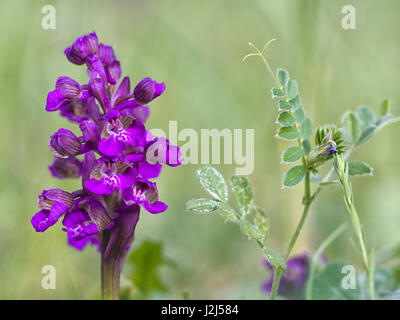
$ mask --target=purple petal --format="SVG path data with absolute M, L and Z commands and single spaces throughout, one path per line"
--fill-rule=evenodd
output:
M 168 207 L 166 204 L 160 201 L 157 201 L 153 203 L 148 203 L 150 202 L 146 201 L 142 204 L 144 204 L 144 208 L 149 212 L 153 214 L 157 214 L 165 211 Z
M 148 179 L 155 178 L 157 178 L 160 174 L 162 167 L 162 165 L 158 163 L 154 164 L 151 164 L 146 161 L 142 161 L 138 163 L 138 171 L 141 176 Z
M 31 220 L 31 223 L 37 232 L 43 232 L 56 222 L 50 224 L 48 221 L 48 217 L 50 213 L 50 211 L 48 210 L 41 210 L 34 215 Z
M 155 90 L 154 94 L 153 99 L 157 98 L 159 96 L 165 91 L 166 87 L 165 83 L 158 83 L 154 81 L 155 85 Z
M 96 194 L 100 194 L 98 195 L 104 194 L 108 195 L 112 193 L 113 192 L 115 188 L 112 185 L 105 183 L 105 179 L 103 176 L 103 178 L 99 180 L 93 179 L 86 181 L 85 186 L 88 190 Z
M 65 98 L 61 93 L 59 90 L 52 90 L 54 91 L 50 91 L 47 96 L 46 107 L 46 111 L 48 111 L 50 112 L 58 110 L 62 104 L 64 102 Z
M 131 186 L 135 183 L 137 174 L 136 170 L 133 168 L 127 168 L 123 174 L 119 174 L 117 175 L 120 180 L 120 184 L 118 187 L 118 189 L 122 190 Z
M 98 144 L 98 148 L 100 152 L 107 156 L 115 156 L 121 153 L 125 150 L 125 146 L 123 142 L 119 141 L 115 136 L 116 135 L 113 135 L 108 138 L 102 138 Z

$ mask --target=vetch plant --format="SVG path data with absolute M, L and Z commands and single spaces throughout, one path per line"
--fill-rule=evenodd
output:
M 60 129 L 50 137 L 49 148 L 54 155 L 53 164 L 48 168 L 55 178 L 74 178 L 81 177 L 82 188 L 72 192 L 56 189 L 44 190 L 38 198 L 39 211 L 30 221 L 37 232 L 43 232 L 56 223 L 62 217 L 63 230 L 67 233 L 68 244 L 81 251 L 88 243 L 98 246 L 101 253 L 101 268 L 102 294 L 104 299 L 118 299 L 120 276 L 126 256 L 134 237 L 135 228 L 138 221 L 141 207 L 153 214 L 164 212 L 167 208 L 166 203 L 159 201 L 157 185 L 153 180 L 160 175 L 162 164 L 177 166 L 181 164 L 179 147 L 170 144 L 166 138 L 156 138 L 146 129 L 144 124 L 150 114 L 147 105 L 165 91 L 165 84 L 156 82 L 150 78 L 145 78 L 138 83 L 132 93 L 129 76 L 121 79 L 121 70 L 120 63 L 116 58 L 112 47 L 98 42 L 96 32 L 79 37 L 70 47 L 65 49 L 66 58 L 75 65 L 86 65 L 89 82 L 82 85 L 67 76 L 58 77 L 54 90 L 47 94 L 46 111 L 57 111 L 69 120 L 78 124 L 81 134 L 77 135 L 66 129 Z
M 271 91 L 272 97 L 277 100 L 278 115 L 275 121 L 279 126 L 275 137 L 295 143 L 282 153 L 282 163 L 293 165 L 282 177 L 282 188 L 291 188 L 303 183 L 304 191 L 302 203 L 303 209 L 299 222 L 289 242 L 286 252 L 283 257 L 266 244 L 270 228 L 265 214 L 253 204 L 253 193 L 248 179 L 241 176 L 233 176 L 230 181 L 236 205 L 238 210 L 234 210 L 228 203 L 228 190 L 222 175 L 212 167 L 205 167 L 198 170 L 198 177 L 200 184 L 213 198 L 191 200 L 186 204 L 188 212 L 199 213 L 209 213 L 217 211 L 227 220 L 238 224 L 243 232 L 258 243 L 263 250 L 264 255 L 273 271 L 273 278 L 269 284 L 270 298 L 276 299 L 282 278 L 292 261 L 290 257 L 308 216 L 312 204 L 325 186 L 341 184 L 345 196 L 345 202 L 349 212 L 353 228 L 358 240 L 358 245 L 352 245 L 360 258 L 368 279 L 369 294 L 368 298 L 375 300 L 374 251 L 367 252 L 365 233 L 355 208 L 349 177 L 357 175 L 372 175 L 373 169 L 366 163 L 359 161 L 346 162 L 353 150 L 361 146 L 384 127 L 389 124 L 400 121 L 400 117 L 392 117 L 390 100 L 384 100 L 379 117 L 370 107 L 360 107 L 355 111 L 347 111 L 337 124 L 325 124 L 313 129 L 312 122 L 305 112 L 296 80 L 290 78 L 288 71 L 278 68 L 274 74 L 265 57 L 266 50 L 275 39 L 271 39 L 261 51 L 251 43 L 248 44 L 255 50 L 244 57 L 243 61 L 253 56 L 261 58 L 267 70 L 272 77 L 276 85 Z M 331 242 L 342 232 L 343 227 L 339 227 L 327 240 L 324 246 Z M 324 165 L 328 165 L 328 173 L 324 176 L 320 176 L 320 168 Z M 307 287 L 307 297 L 310 297 L 312 291 L 310 281 Z M 329 283 L 318 278 L 316 282 L 320 289 L 322 283 Z M 340 179 L 332 179 L 335 170 Z

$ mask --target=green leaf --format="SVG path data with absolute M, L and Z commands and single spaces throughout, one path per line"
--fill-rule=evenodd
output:
M 304 177 L 306 173 L 307 169 L 304 165 L 300 165 L 292 168 L 288 170 L 284 176 L 283 181 L 283 186 L 286 187 L 293 187 L 299 183 Z
M 286 101 L 281 99 L 281 100 L 278 101 L 278 106 L 280 110 L 288 110 L 292 108 L 292 105 L 287 102 Z
M 295 109 L 302 108 L 301 104 L 301 100 L 300 96 L 297 95 L 297 96 L 289 101 L 289 102 L 291 106 L 291 108 L 295 110 Z
M 219 207 L 219 211 L 222 217 L 227 221 L 228 221 L 236 223 L 240 220 L 238 215 L 235 210 L 234 210 L 226 203 L 220 203 Z
M 305 154 L 308 155 L 311 151 L 311 143 L 309 139 L 305 139 L 302 143 Z
M 250 211 L 253 201 L 253 191 L 251 186 L 247 178 L 243 176 L 237 176 L 233 175 L 230 179 L 231 188 L 233 193 L 236 205 L 240 212 L 243 217 L 250 213 Z
M 246 220 L 240 220 L 240 228 L 242 232 L 250 238 L 255 240 L 262 241 L 264 240 L 264 235 L 248 221 Z
M 291 79 L 288 83 L 288 87 L 287 92 L 288 90 L 288 96 L 289 100 L 294 99 L 298 94 L 298 88 L 297 83 L 296 81 Z
M 289 74 L 287 70 L 279 68 L 277 68 L 276 75 L 277 78 L 279 83 L 283 86 L 285 87 L 288 83 L 289 79 Z
M 307 139 L 311 136 L 312 132 L 312 124 L 310 119 L 308 118 L 306 118 L 302 124 L 301 127 L 301 131 L 300 135 L 302 139 L 303 140 Z
M 278 131 L 277 135 L 282 139 L 291 140 L 297 139 L 299 137 L 299 133 L 295 127 L 281 127 Z
M 389 99 L 385 99 L 381 104 L 380 111 L 382 116 L 386 115 L 387 114 L 391 114 L 392 110 L 392 101 Z
M 351 277 L 351 269 L 347 269 L 350 264 L 346 262 L 333 262 L 326 267 L 313 281 L 313 299 L 318 300 L 358 300 L 362 298 L 362 290 L 357 269 L 353 269 L 354 273 L 355 288 L 347 287 L 347 288 L 342 286 L 342 282 L 344 282 Z
M 378 131 L 376 126 L 374 125 L 372 125 L 364 130 L 356 144 L 356 146 L 358 146 L 366 142 L 367 141 Z
M 301 148 L 297 146 L 292 146 L 285 150 L 283 154 L 283 158 L 282 158 L 284 162 L 288 162 L 289 163 L 298 161 L 303 155 L 304 157 L 304 150 Z
M 130 277 L 136 288 L 139 289 L 144 299 L 149 298 L 150 294 L 154 292 L 165 292 L 168 290 L 158 274 L 160 266 L 167 264 L 176 264 L 164 256 L 162 243 L 148 240 L 146 240 L 140 245 L 142 246 L 136 248 L 130 256 L 128 260 L 133 267 L 133 271 Z
M 286 270 L 286 265 L 284 259 L 277 253 L 272 249 L 266 246 L 263 247 L 263 252 L 265 257 L 270 264 L 276 269 L 279 269 L 285 272 Z
M 356 114 L 352 112 L 348 112 L 344 114 L 344 115 L 341 122 L 341 125 L 344 131 L 344 135 L 347 141 L 351 144 L 355 144 L 358 140 L 361 134 L 361 128 L 359 120 Z
M 295 119 L 291 113 L 286 111 L 279 113 L 277 120 L 278 123 L 285 127 L 290 126 L 291 126 L 295 123 Z
M 189 200 L 186 204 L 186 210 L 189 212 L 197 214 L 210 213 L 219 209 L 219 202 L 213 199 L 205 198 L 201 198 L 199 199 L 195 199 Z
M 375 124 L 375 115 L 373 111 L 370 107 L 366 107 L 362 106 L 360 107 L 358 107 L 357 112 L 358 117 L 360 121 L 362 129 L 364 130 L 369 127 Z
M 263 236 L 263 239 L 260 241 L 264 242 L 267 240 L 269 231 L 269 222 L 267 217 L 265 213 L 261 210 L 257 208 L 253 210 L 254 220 L 254 225 Z
M 197 171 L 197 176 L 201 185 L 204 189 L 208 193 L 215 198 L 223 202 L 228 202 L 228 189 L 223 177 L 219 171 L 210 166 L 205 167 L 201 168 Z
M 286 95 L 285 94 L 281 89 L 277 88 L 272 88 L 271 90 L 272 94 L 272 98 L 278 97 L 282 97 Z
M 374 276 L 375 292 L 378 298 L 384 298 L 391 295 L 395 289 L 396 285 L 396 280 L 394 274 L 390 270 L 381 268 L 379 268 L 375 271 Z
M 294 116 L 295 120 L 298 124 L 302 124 L 304 122 L 305 118 L 305 114 L 303 108 L 297 108 L 295 112 L 294 111 Z
M 348 162 L 348 165 L 349 175 L 372 175 L 373 173 L 373 168 L 367 164 L 363 162 L 357 161 L 351 161 L 353 162 Z

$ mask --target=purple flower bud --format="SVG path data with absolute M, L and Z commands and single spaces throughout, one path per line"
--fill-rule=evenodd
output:
M 56 83 L 56 88 L 64 97 L 68 98 L 73 99 L 78 97 L 80 93 L 80 87 L 79 83 L 72 79 L 68 77 L 64 76 L 60 77 L 59 77 Z
M 112 222 L 110 217 L 108 214 L 106 209 L 98 202 L 93 200 L 89 200 L 87 212 L 93 222 L 96 224 L 99 231 L 102 231 L 109 227 L 111 222 Z
M 73 63 L 79 65 L 85 63 L 88 57 L 98 52 L 98 41 L 96 33 L 92 31 L 92 33 L 79 37 L 77 39 L 72 45 L 71 47 L 66 48 L 64 52 L 68 60 Z
M 77 137 L 70 131 L 66 129 L 60 129 L 50 137 L 49 148 L 54 155 L 58 157 L 63 158 L 73 157 L 77 155 L 81 152 L 81 143 Z
M 70 210 L 72 209 L 74 201 L 72 194 L 61 189 L 50 189 L 46 190 L 43 190 L 43 191 L 38 197 L 37 203 L 40 210 L 51 210 L 51 208 L 55 202 L 58 202 L 63 204 Z
M 81 161 L 75 158 L 64 158 L 54 157 L 54 160 L 51 166 L 48 167 L 52 175 L 53 176 L 57 178 L 75 178 L 80 176 L 81 174 L 81 168 L 82 166 Z
M 101 44 L 100 44 L 98 48 L 98 54 L 100 59 L 104 65 L 109 65 L 113 63 L 116 59 L 114 52 L 112 47 L 107 45 Z
M 148 103 L 157 97 L 162 94 L 165 89 L 165 84 L 163 83 L 156 83 L 158 82 L 152 80 L 151 78 L 147 77 L 140 81 L 137 85 L 134 90 L 134 96 L 137 102 L 141 104 L 146 104 Z

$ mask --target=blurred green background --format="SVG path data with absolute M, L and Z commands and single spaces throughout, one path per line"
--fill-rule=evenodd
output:
M 0 299 L 77 299 L 98 297 L 100 292 L 99 255 L 92 246 L 81 253 L 69 247 L 60 223 L 43 234 L 35 233 L 30 223 L 31 216 L 37 211 L 36 196 L 44 189 L 57 187 L 72 191 L 79 187 L 79 180 L 60 181 L 52 178 L 46 168 L 53 158 L 47 147 L 49 136 L 60 127 L 76 128 L 56 113 L 46 113 L 44 109 L 47 91 L 52 90 L 58 76 L 67 75 L 83 83 L 87 80 L 84 69 L 68 63 L 62 51 L 79 36 L 95 29 L 101 42 L 113 45 L 123 70 L 135 83 L 146 75 L 167 83 L 167 92 L 152 104 L 148 127 L 168 130 L 168 120 L 178 120 L 178 130 L 185 128 L 255 128 L 255 171 L 249 178 L 254 185 L 256 201 L 269 215 L 271 220 L 271 244 L 283 254 L 300 215 L 301 189 L 281 190 L 281 176 L 288 167 L 280 164 L 280 153 L 288 144 L 274 139 L 276 109 L 269 92 L 273 82 L 258 59 L 250 59 L 242 65 L 241 58 L 249 52 L 248 40 L 260 47 L 271 38 L 278 38 L 267 53 L 272 68 L 285 67 L 298 82 L 305 108 L 315 125 L 337 121 L 344 110 L 367 104 L 377 110 L 381 101 L 388 97 L 400 102 L 399 80 L 400 76 L 399 1 L 311 1 L 301 0 L 273 1 L 213 0 L 193 1 L 163 0 L 129 1 L 44 1 L 0 0 L 0 120 Z M 160 197 L 170 205 L 166 214 L 152 215 L 143 212 L 137 230 L 133 250 L 146 239 L 162 241 L 166 255 L 178 264 L 162 268 L 162 277 L 170 289 L 169 293 L 153 297 L 181 299 L 183 290 L 196 299 L 261 298 L 260 285 L 268 277 L 259 248 L 242 235 L 235 225 L 225 224 L 219 216 L 192 216 L 184 212 L 186 200 L 205 195 L 195 178 L 196 164 L 175 168 L 165 168 L 159 180 Z M 381 248 L 394 245 L 399 241 L 400 215 L 400 176 L 398 138 L 400 127 L 396 125 L 386 129 L 353 154 L 352 158 L 365 161 L 375 168 L 375 177 L 353 179 L 357 207 L 366 228 L 370 247 Z M 295 249 L 295 253 L 314 250 L 332 230 L 348 217 L 338 187 L 328 187 L 313 207 L 310 217 Z M 329 259 L 344 258 L 356 262 L 348 242 L 349 232 L 326 251 Z M 356 7 L 357 30 L 346 31 L 341 26 L 341 7 L 350 3 Z M 57 272 L 57 290 L 43 290 L 41 269 L 43 265 L 55 265 Z M 41 29 L 42 5 L 53 4 L 56 9 L 56 30 Z M 235 165 L 215 166 L 227 176 L 234 174 Z

